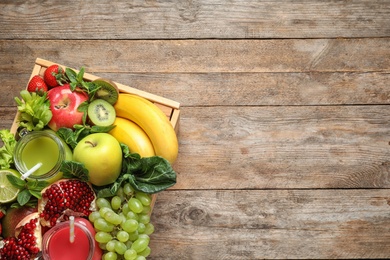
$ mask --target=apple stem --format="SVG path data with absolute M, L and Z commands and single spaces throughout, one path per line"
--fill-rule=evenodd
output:
M 94 146 L 95 148 L 96 144 L 90 141 L 85 141 L 86 144 L 90 144 L 93 148 Z

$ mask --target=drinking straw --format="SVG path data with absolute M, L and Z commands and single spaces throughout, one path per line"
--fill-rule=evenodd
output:
M 42 166 L 42 163 L 40 162 L 38 163 L 25 173 L 21 176 L 21 179 L 24 180 L 37 170 Z
M 69 218 L 70 230 L 70 243 L 73 243 L 75 239 L 74 226 L 74 216 L 70 216 Z

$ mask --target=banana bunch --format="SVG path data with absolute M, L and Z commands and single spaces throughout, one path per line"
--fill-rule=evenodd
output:
M 116 113 L 116 120 L 113 124 L 117 126 L 112 130 L 110 132 L 118 141 L 128 145 L 131 152 L 139 153 L 141 157 L 160 156 L 166 159 L 172 164 L 176 160 L 178 153 L 178 140 L 174 129 L 166 116 L 158 107 L 148 100 L 142 97 L 136 95 L 124 93 L 120 93 L 117 101 L 114 106 Z

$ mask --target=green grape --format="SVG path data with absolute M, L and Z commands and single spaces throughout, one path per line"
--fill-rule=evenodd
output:
M 94 211 L 90 213 L 88 217 L 89 221 L 93 223 L 93 221 L 94 223 L 96 219 L 101 218 L 99 211 Z
M 150 239 L 149 235 L 143 234 L 139 234 L 139 239 L 142 239 L 140 238 L 145 239 L 146 239 L 149 243 Z
M 140 234 L 144 233 L 144 232 L 146 228 L 145 224 L 139 222 L 138 225 L 138 229 L 137 229 Z
M 134 241 L 138 239 L 139 235 L 138 231 L 137 230 L 131 233 L 129 233 L 129 239 L 130 241 Z
M 145 227 L 144 234 L 150 235 L 151 234 L 154 232 L 154 226 L 153 224 L 149 222 L 150 223 L 145 224 Z
M 108 252 L 104 254 L 102 259 L 105 260 L 117 260 L 118 258 L 116 253 L 114 252 Z
M 121 223 L 121 226 L 123 230 L 129 233 L 131 233 L 137 230 L 138 228 L 138 221 L 137 221 L 133 219 L 127 219 L 125 222 Z
M 132 260 L 136 259 L 137 255 L 137 252 L 133 249 L 129 249 L 125 251 L 124 256 L 125 260 Z
M 139 219 L 139 218 L 138 214 L 133 212 L 134 211 L 131 211 L 127 213 L 126 216 L 127 219 L 133 219 L 138 221 Z
M 103 250 L 106 250 L 106 243 L 98 243 L 99 248 Z
M 123 255 L 127 249 L 127 247 L 123 242 L 117 241 L 115 244 L 115 252 L 120 255 Z
M 111 234 L 108 233 L 103 231 L 98 231 L 95 235 L 95 240 L 100 243 L 106 243 L 112 240 L 112 238 Z
M 128 202 L 129 207 L 133 212 L 137 213 L 141 213 L 143 209 L 143 204 L 136 198 L 132 197 Z
M 126 196 L 130 196 L 134 193 L 134 189 L 133 188 L 130 184 L 131 183 L 126 183 L 123 187 L 123 191 Z
M 108 223 L 105 219 L 101 218 L 99 218 L 92 224 L 94 224 L 94 228 L 99 231 L 110 232 L 114 230 L 114 225 L 110 223 Z
M 150 222 L 150 216 L 146 214 L 140 214 L 139 216 L 139 220 L 137 220 L 141 223 L 146 224 Z
M 120 197 L 119 196 L 115 196 L 111 198 L 111 208 L 114 210 L 118 210 L 120 208 L 122 201 Z
M 115 248 L 116 240 L 112 240 L 106 243 L 106 250 L 111 252 L 115 252 Z
M 122 219 L 122 220 L 121 224 L 126 221 L 126 216 L 122 213 L 124 212 L 120 212 L 119 215 Z
M 125 243 L 127 247 L 127 248 L 131 248 L 131 246 L 133 242 L 133 240 L 132 242 L 129 238 L 129 240 L 125 242 Z M 129 237 L 130 239 L 130 236 Z
M 145 214 L 149 214 L 151 211 L 151 206 L 150 205 L 148 206 L 144 206 L 142 212 L 140 213 Z
M 146 249 L 141 252 L 138 253 L 138 255 L 142 256 L 146 257 L 145 258 L 149 256 L 151 252 L 151 248 L 148 246 L 147 245 Z
M 109 211 L 104 214 L 104 219 L 108 222 L 115 225 L 118 225 L 123 222 L 121 221 L 123 220 L 121 216 L 120 216 L 114 212 L 113 211 Z
M 117 195 L 121 200 L 121 202 L 123 202 L 125 198 L 125 196 L 124 192 L 123 187 L 119 187 L 119 188 L 116 193 L 116 197 Z
M 126 216 L 130 211 L 130 207 L 129 209 L 128 203 L 124 203 L 122 207 L 122 213 Z
M 99 209 L 107 207 L 107 208 L 111 208 L 111 205 L 109 201 L 105 198 L 98 198 L 96 201 L 96 203 Z
M 116 235 L 116 236 L 119 241 L 124 243 L 124 242 L 128 241 L 129 237 L 129 233 L 123 230 L 120 230 Z
M 145 206 L 149 206 L 151 203 L 151 196 L 149 194 L 142 192 L 137 192 L 135 197 Z
M 145 250 L 149 243 L 149 240 L 145 238 L 141 237 L 139 238 L 135 241 L 133 243 L 131 247 L 131 249 L 133 249 L 138 253 L 143 251 L 144 250 Z
M 114 211 L 110 208 L 112 207 L 102 207 L 104 208 L 100 208 L 99 211 L 101 217 L 104 218 L 104 215 L 108 212 L 112 212 Z
M 143 256 L 139 255 L 133 260 L 145 260 L 147 259 Z

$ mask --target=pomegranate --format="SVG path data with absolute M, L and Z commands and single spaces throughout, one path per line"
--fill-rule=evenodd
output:
M 38 212 L 36 206 L 35 208 L 27 206 L 21 206 L 23 207 L 15 208 L 9 208 L 6 212 L 5 216 L 1 219 L 1 222 L 3 229 L 2 235 L 4 238 L 13 237 L 15 236 L 15 229 L 18 224 L 27 216 L 34 212 Z
M 17 240 L 15 237 L 11 237 L 5 239 L 0 242 L 1 243 L 0 248 L 1 246 L 0 253 L 0 260 L 30 260 L 31 256 L 29 252 L 22 246 L 18 244 Z
M 96 196 L 90 184 L 81 180 L 73 179 L 62 179 L 50 185 L 41 192 L 42 198 L 38 203 L 38 212 L 40 213 L 41 225 L 47 227 L 53 227 L 56 223 L 68 220 L 71 215 L 78 217 L 88 217 L 91 212 L 96 210 L 95 200 Z
M 9 260 L 18 259 L 30 259 L 36 255 L 41 251 L 42 243 L 42 235 L 41 226 L 39 222 L 39 214 L 36 212 L 27 216 L 19 222 L 16 228 L 15 233 L 15 237 L 10 237 L 5 239 L 1 242 L 2 244 L 0 251 L 0 260 L 5 259 Z

